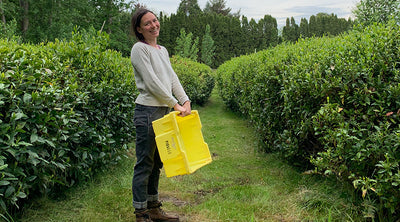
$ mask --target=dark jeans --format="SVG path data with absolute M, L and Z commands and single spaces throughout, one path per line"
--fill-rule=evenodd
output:
M 155 135 L 153 130 L 152 121 L 159 119 L 170 112 L 170 108 L 166 107 L 153 107 L 136 104 L 134 117 L 134 121 L 136 130 L 136 153 L 137 161 L 134 168 L 134 173 L 132 182 L 133 206 L 136 209 L 140 209 L 147 208 L 147 201 L 158 201 L 158 190 L 160 171 L 163 166 L 156 146 Z

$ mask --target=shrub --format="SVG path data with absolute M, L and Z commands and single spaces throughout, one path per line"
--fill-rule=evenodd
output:
M 200 105 L 204 105 L 208 100 L 214 87 L 215 81 L 210 67 L 206 65 L 195 62 L 187 58 L 176 56 L 171 57 L 171 62 L 174 70 L 177 74 L 180 80 L 180 81 L 191 101 L 193 103 Z
M 301 40 L 296 44 L 283 45 L 254 54 L 233 59 L 220 66 L 217 71 L 217 81 L 219 92 L 227 106 L 249 117 L 254 124 L 267 150 L 281 153 L 287 160 L 296 165 L 310 168 L 314 167 L 323 173 L 332 174 L 352 182 L 365 202 L 366 212 L 375 210 L 380 218 L 398 218 L 400 207 L 399 184 L 400 172 L 398 164 L 400 157 L 398 150 L 399 145 L 400 85 L 400 34 L 398 24 L 392 22 L 386 25 L 374 25 L 363 29 L 359 28 L 347 34 L 334 38 L 318 38 Z M 375 215 L 366 214 L 369 218 Z
M 38 45 L 20 44 L 10 40 L 0 40 L 0 195 L 1 217 L 7 218 L 14 208 L 22 204 L 21 200 L 38 195 L 52 193 L 86 179 L 104 167 L 117 161 L 126 149 L 126 145 L 134 139 L 133 118 L 134 99 L 137 95 L 129 59 L 122 58 L 119 53 L 105 49 L 108 35 L 91 32 L 86 33 L 75 32 L 71 41 L 56 41 L 52 43 Z

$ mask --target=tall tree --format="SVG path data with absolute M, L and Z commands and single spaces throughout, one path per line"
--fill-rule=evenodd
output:
M 201 61 L 209 66 L 212 66 L 213 60 L 213 58 L 215 54 L 215 48 L 214 41 L 211 36 L 210 31 L 210 25 L 207 24 L 206 27 L 205 33 L 202 40 L 201 55 Z
M 2 23 L 11 23 L 14 19 L 18 25 L 17 32 L 13 31 L 12 33 L 21 35 L 23 41 L 28 42 L 37 43 L 45 41 L 52 41 L 56 38 L 69 38 L 76 27 L 80 29 L 88 29 L 92 27 L 98 30 L 102 29 L 110 35 L 110 47 L 125 53 L 123 54 L 128 56 L 132 42 L 127 31 L 129 26 L 133 0 L 89 0 L 85 1 L 79 0 L 1 0 L 0 5 L 0 16 Z M 8 28 L 14 27 L 13 22 Z
M 252 43 L 253 42 L 249 41 L 249 37 L 251 34 L 251 28 L 247 17 L 243 16 L 242 15 L 241 24 L 241 35 L 239 36 L 241 40 L 241 44 L 240 45 L 242 49 L 242 54 L 252 53 L 251 52 L 255 50 L 253 48 L 255 47 L 248 45 Z
M 309 22 L 309 29 L 308 27 L 309 33 L 309 37 L 312 37 L 316 35 L 317 29 L 317 22 L 316 17 L 317 16 L 313 15 L 311 17 L 310 15 Z
M 300 24 L 300 36 L 303 38 L 311 37 L 309 35 L 309 26 L 308 22 L 306 18 L 302 18 Z
M 4 9 L 4 5 L 2 0 L 0 0 L 0 10 L 1 20 L 4 25 L 6 24 L 6 21 L 4 12 L 3 7 Z
M 18 36 L 18 31 L 19 26 L 18 26 L 16 18 L 8 16 L 10 15 L 14 15 L 18 14 L 16 12 L 19 7 L 19 3 L 17 6 L 14 2 L 0 0 L 0 13 L 1 17 L 0 28 L 0 38 L 4 38 L 9 39 L 13 38 L 18 41 L 22 40 Z
M 93 23 L 93 16 L 94 18 L 92 7 L 88 2 L 83 2 L 79 0 L 71 0 L 67 1 L 57 0 L 50 1 L 46 0 L 24 0 L 25 7 L 28 3 L 28 25 L 23 25 L 22 31 L 24 34 L 25 41 L 36 42 L 47 41 L 51 41 L 57 38 L 65 38 L 69 36 L 76 26 L 84 29 L 96 24 Z M 23 12 L 27 11 L 25 8 Z
M 95 10 L 94 12 L 95 16 L 94 26 L 97 30 L 101 30 L 107 32 L 110 36 L 110 48 L 123 52 L 124 55 L 129 55 L 130 51 L 130 47 L 132 43 L 129 37 L 129 29 L 131 13 L 128 11 L 133 8 L 140 7 L 140 5 L 134 4 L 134 1 L 130 0 L 91 0 Z
M 251 43 L 250 48 L 254 50 L 255 52 L 259 47 L 259 39 L 262 38 L 262 33 L 261 35 L 259 28 L 258 30 L 258 25 L 256 20 L 252 18 L 249 23 L 249 28 L 250 32 L 248 34 L 248 40 L 252 42 Z
M 24 34 L 28 31 L 29 25 L 29 16 L 28 18 L 29 10 L 29 1 L 27 0 L 21 0 L 19 1 L 22 11 L 22 33 Z
M 182 28 L 180 32 L 180 35 L 176 40 L 175 54 L 180 56 L 183 57 L 189 58 L 194 61 L 197 61 L 198 55 L 198 50 L 199 52 L 198 45 L 199 39 L 200 38 L 196 37 L 193 42 L 193 35 L 191 32 L 187 34 L 184 28 Z
M 294 17 L 291 17 L 291 26 L 293 30 L 292 29 L 293 40 L 296 41 L 299 39 L 300 35 L 299 27 L 296 23 Z
M 282 36 L 285 41 L 296 42 L 300 36 L 299 26 L 295 23 L 295 19 L 292 17 L 291 17 L 290 21 L 288 17 L 286 20 L 286 25 L 283 27 Z
M 181 13 L 188 16 L 191 15 L 197 15 L 201 13 L 202 12 L 198 4 L 198 1 L 196 0 L 181 0 L 181 1 L 178 8 L 177 13 L 177 14 Z
M 330 35 L 335 36 L 340 34 L 351 29 L 353 23 L 351 19 L 346 20 L 343 18 L 339 18 L 334 14 L 321 13 L 317 13 L 319 14 L 310 16 L 310 17 L 307 29 L 307 20 L 302 18 L 300 26 L 300 32 L 303 37 L 310 37 L 314 36 L 319 37 L 326 35 Z M 308 34 L 305 33 L 308 32 Z
M 266 48 L 270 46 L 276 46 L 278 43 L 278 35 L 277 20 L 270 15 L 265 15 L 264 18 L 260 19 L 258 23 L 258 26 L 262 33 L 263 38 L 261 43 L 259 47 L 260 50 Z
M 226 16 L 230 15 L 231 9 L 226 7 L 226 1 L 224 0 L 209 0 L 206 4 L 205 9 L 204 7 L 204 12 L 207 13 L 215 13 L 220 14 Z

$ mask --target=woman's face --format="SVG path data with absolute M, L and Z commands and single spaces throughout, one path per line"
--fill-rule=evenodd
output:
M 140 25 L 141 26 L 137 27 L 138 32 L 141 33 L 146 41 L 150 41 L 155 39 L 159 36 L 160 24 L 157 18 L 153 13 L 149 12 L 144 15 L 143 16 L 141 20 Z

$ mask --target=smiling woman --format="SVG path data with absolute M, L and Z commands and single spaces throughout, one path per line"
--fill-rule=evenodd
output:
M 158 190 L 160 170 L 163 166 L 157 149 L 152 122 L 160 118 L 169 113 L 172 108 L 180 113 L 179 115 L 183 117 L 191 114 L 191 107 L 189 98 L 185 92 L 171 64 L 168 52 L 166 48 L 157 44 L 157 39 L 159 35 L 160 24 L 154 13 L 144 8 L 138 8 L 132 18 L 132 28 L 136 36 L 139 41 L 132 46 L 131 55 L 131 60 L 134 70 L 135 80 L 137 88 L 140 93 L 135 102 L 136 104 L 134 118 L 136 133 L 136 154 L 137 160 L 134 170 L 134 174 L 132 182 L 133 206 L 135 209 L 136 221 L 180 221 L 177 216 L 167 214 L 160 209 L 161 205 Z
M 147 12 L 143 10 L 142 14 L 138 15 L 138 18 L 133 18 L 135 24 L 133 24 L 135 34 L 139 40 L 143 42 L 143 41 L 153 46 L 159 47 L 156 45 L 157 39 L 159 35 L 160 24 L 157 18 L 153 13 L 149 11 Z
M 157 37 L 159 36 L 160 24 L 158 20 L 155 15 L 151 13 L 147 13 L 142 17 L 141 24 L 138 28 L 137 26 L 137 31 L 142 35 L 144 39 L 141 41 L 145 41 L 148 44 L 154 47 L 159 48 L 157 44 Z

